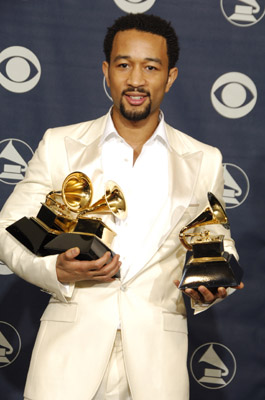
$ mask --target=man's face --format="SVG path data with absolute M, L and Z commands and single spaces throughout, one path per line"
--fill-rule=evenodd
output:
M 165 93 L 168 92 L 177 75 L 177 69 L 173 68 L 168 72 L 168 61 L 166 40 L 161 36 L 132 29 L 133 30 L 122 31 L 117 33 L 114 39 L 111 54 L 110 64 L 103 62 L 103 71 L 108 85 L 110 89 L 114 105 L 114 112 L 117 112 L 129 121 L 137 121 L 145 119 L 154 113 L 158 113 Z

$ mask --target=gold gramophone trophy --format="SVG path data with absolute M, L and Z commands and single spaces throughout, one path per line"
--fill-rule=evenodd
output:
M 113 239 L 116 233 L 109 228 L 99 217 L 91 216 L 91 214 L 112 214 L 119 219 L 123 219 L 127 216 L 126 203 L 122 191 L 116 183 L 112 181 L 108 181 L 105 186 L 105 193 L 102 198 L 92 205 L 93 187 L 89 178 L 83 172 L 73 172 L 66 177 L 62 185 L 62 191 L 53 191 L 47 194 L 45 203 L 43 203 L 36 217 L 27 218 L 25 216 L 5 229 L 10 233 L 26 247 L 36 255 L 43 256 L 61 253 L 72 247 L 80 247 L 80 253 L 77 258 L 83 260 L 90 260 L 99 258 L 107 251 L 111 251 L 111 259 L 114 254 L 110 247 Z
M 202 226 L 217 224 L 222 225 L 224 228 L 229 229 L 229 224 L 227 216 L 222 206 L 215 196 L 209 192 L 208 195 L 209 206 L 191 222 L 186 226 L 181 229 L 179 236 L 181 242 L 185 248 L 193 253 L 185 265 L 179 287 L 180 289 L 184 290 L 188 288 L 196 289 L 202 284 L 214 293 L 218 287 L 232 287 L 240 284 L 243 272 L 233 254 L 226 252 L 223 245 L 224 235 L 213 235 L 209 230 L 198 230 Z M 194 232 L 187 232 L 193 228 Z

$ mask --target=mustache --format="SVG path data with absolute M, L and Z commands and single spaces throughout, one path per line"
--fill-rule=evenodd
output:
M 128 92 L 134 92 L 134 91 L 138 93 L 142 93 L 148 96 L 150 96 L 150 92 L 144 89 L 145 88 L 138 87 L 140 88 L 134 87 L 130 87 L 126 88 L 126 89 L 122 91 L 122 95 L 124 95 Z

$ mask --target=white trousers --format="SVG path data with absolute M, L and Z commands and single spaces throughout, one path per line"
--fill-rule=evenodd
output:
M 121 333 L 118 329 L 114 345 L 108 366 L 100 386 L 96 394 L 92 400 L 132 400 L 132 399 L 125 370 L 122 344 Z

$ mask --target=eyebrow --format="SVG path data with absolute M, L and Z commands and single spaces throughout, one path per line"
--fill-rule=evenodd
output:
M 158 63 L 161 65 L 162 65 L 162 63 L 161 59 L 157 58 L 147 57 L 145 58 L 144 59 L 144 60 Z M 113 61 L 115 62 L 121 59 L 129 59 L 127 60 L 131 59 L 131 57 L 127 55 L 119 55 L 115 57 Z

